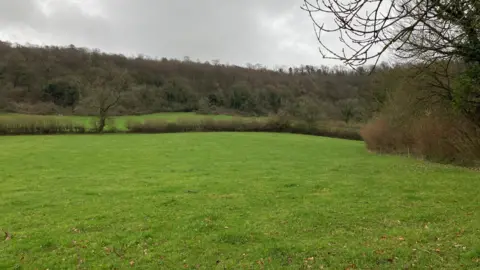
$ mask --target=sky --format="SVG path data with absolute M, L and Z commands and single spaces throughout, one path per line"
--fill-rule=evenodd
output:
M 193 60 L 210 61 L 217 59 L 224 63 L 244 66 L 248 63 L 259 64 L 269 67 L 289 66 L 302 64 L 316 66 L 341 64 L 341 62 L 323 59 L 318 50 L 318 44 L 311 20 L 305 11 L 301 10 L 302 0 L 138 0 L 0 0 L 0 39 L 23 44 L 28 43 L 42 45 L 73 45 L 81 47 L 96 48 L 106 52 L 120 53 L 131 56 L 141 54 L 153 57 L 162 57 L 182 59 L 187 56 Z M 341 44 L 334 36 L 326 42 L 337 47 Z

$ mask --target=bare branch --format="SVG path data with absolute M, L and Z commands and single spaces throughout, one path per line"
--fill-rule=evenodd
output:
M 319 49 L 324 58 L 341 60 L 347 65 L 354 68 L 373 61 L 375 67 L 382 55 L 389 51 L 395 56 L 402 59 L 435 58 L 439 60 L 445 60 L 453 57 L 480 62 L 480 53 L 472 51 L 472 43 L 479 43 L 479 4 L 474 0 L 458 0 L 454 1 L 440 0 L 305 0 L 302 9 L 307 12 L 312 21 L 316 36 L 320 45 Z M 337 33 L 343 48 L 333 48 L 326 43 L 327 39 L 324 34 Z M 318 13 L 326 16 L 325 21 L 332 19 L 334 26 L 328 27 L 316 17 Z

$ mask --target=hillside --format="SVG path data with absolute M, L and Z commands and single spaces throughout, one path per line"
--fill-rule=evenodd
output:
M 158 60 L 145 57 L 128 58 L 122 55 L 107 54 L 100 51 L 74 47 L 50 47 L 18 46 L 4 42 L 0 44 L 0 111 L 41 114 L 55 113 L 84 115 L 95 113 L 88 98 L 93 95 L 91 82 L 102 76 L 107 76 L 114 71 L 127 72 L 129 79 L 128 91 L 121 101 L 110 113 L 119 115 L 164 112 L 183 112 L 200 111 L 206 113 L 234 113 L 252 115 L 265 115 L 284 111 L 301 116 L 309 115 L 309 117 L 348 120 L 367 118 L 368 113 L 366 101 L 361 94 L 370 82 L 363 69 L 355 71 L 338 68 L 304 66 L 273 70 L 269 70 L 259 65 L 250 65 L 246 68 L 222 64 L 217 61 L 201 63 L 191 61 L 187 58 L 182 61 L 163 58 Z

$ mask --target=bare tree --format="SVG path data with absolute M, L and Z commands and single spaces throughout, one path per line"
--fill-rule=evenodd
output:
M 119 104 L 123 97 L 125 92 L 129 90 L 131 84 L 130 83 L 131 79 L 126 71 L 121 71 L 112 67 L 102 68 L 94 67 L 89 70 L 89 76 L 87 76 L 88 80 L 85 85 L 85 97 L 81 102 L 87 107 L 93 108 L 95 110 L 98 117 L 98 121 L 96 124 L 96 128 L 98 132 L 102 132 L 105 128 L 107 119 L 111 110 Z
M 446 90 L 443 94 L 445 98 L 457 103 L 468 117 L 475 121 L 480 121 L 480 90 L 478 86 L 480 74 L 480 1 L 476 0 L 322 0 L 304 0 L 303 10 L 307 11 L 313 22 L 315 31 L 320 45 L 320 52 L 326 58 L 337 59 L 354 68 L 373 61 L 375 66 L 383 55 L 388 51 L 392 53 L 399 60 L 407 60 L 414 63 L 424 71 L 430 71 L 433 78 L 433 86 Z M 452 70 L 450 64 L 461 64 L 462 68 L 456 68 L 457 74 L 466 74 L 469 79 L 462 79 L 469 84 L 462 84 L 461 91 L 452 86 L 449 76 Z M 324 33 L 337 33 L 343 46 L 342 50 L 336 50 L 326 45 Z M 333 26 L 329 27 L 317 20 L 315 14 L 322 13 L 333 19 Z
M 351 66 L 363 65 L 370 60 L 378 61 L 381 56 L 390 48 L 398 56 L 404 58 L 419 58 L 424 60 L 460 58 L 466 61 L 473 61 L 480 62 L 480 54 L 478 54 L 479 34 L 480 4 L 478 0 L 361 0 L 304 0 L 303 10 L 307 11 L 313 22 L 317 38 L 321 46 L 321 53 L 325 58 L 339 59 Z M 338 33 L 343 46 L 340 52 L 328 47 L 321 36 L 325 33 Z M 314 16 L 318 13 L 323 13 L 332 18 L 334 23 L 333 27 L 327 27 L 324 23 L 320 23 Z

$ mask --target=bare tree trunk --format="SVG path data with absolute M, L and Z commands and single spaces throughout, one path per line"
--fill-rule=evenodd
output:
M 103 132 L 106 125 L 106 121 L 107 115 L 105 111 L 101 110 L 100 111 L 99 116 L 99 120 L 97 126 L 97 130 L 99 133 Z

